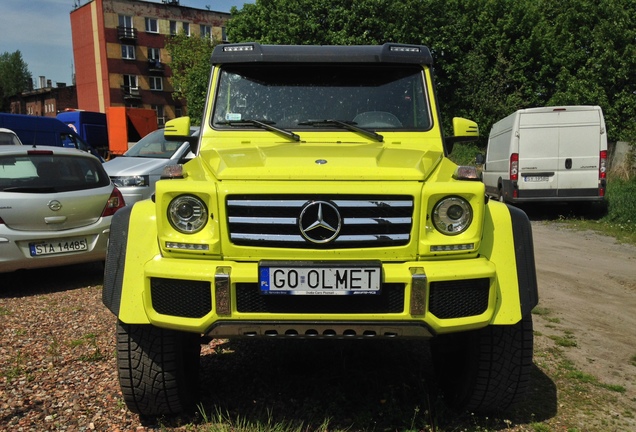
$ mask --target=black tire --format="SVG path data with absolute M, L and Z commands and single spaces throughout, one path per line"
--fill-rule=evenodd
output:
M 447 405 L 455 409 L 484 414 L 503 411 L 522 401 L 529 387 L 533 353 L 533 337 L 532 316 L 528 315 L 515 325 L 505 326 L 488 326 L 480 330 L 439 337 L 432 342 L 431 348 L 439 385 L 444 395 Z
M 150 325 L 129 325 L 118 321 L 117 326 L 117 359 L 119 379 L 124 400 L 131 412 L 146 416 L 175 415 L 195 404 L 198 391 L 198 376 L 200 360 L 200 335 L 163 329 Z

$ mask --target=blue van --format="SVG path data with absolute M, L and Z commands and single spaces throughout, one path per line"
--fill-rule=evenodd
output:
M 58 113 L 57 118 L 72 129 L 87 143 L 101 154 L 107 154 L 109 147 L 107 121 L 106 114 L 98 112 L 75 110 L 70 110 Z
M 6 128 L 15 132 L 18 136 L 24 145 L 39 145 L 63 147 L 77 148 L 89 152 L 102 160 L 97 151 L 87 143 L 74 131 L 66 124 L 54 117 L 47 117 L 16 114 L 0 113 L 0 128 Z

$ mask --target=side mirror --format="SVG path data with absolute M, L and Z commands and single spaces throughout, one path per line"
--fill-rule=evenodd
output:
M 483 154 L 479 153 L 478 155 L 477 153 L 475 160 L 477 165 L 483 165 L 485 161 L 485 158 Z
M 198 136 L 191 136 L 190 131 L 191 121 L 190 117 L 180 117 L 167 121 L 164 128 L 164 136 L 166 140 L 171 141 L 188 142 L 190 145 L 191 151 L 195 153 L 197 149 L 197 145 L 199 138 Z
M 452 152 L 453 147 L 456 142 L 467 142 L 479 140 L 479 129 L 477 123 L 471 120 L 459 117 L 453 117 L 453 136 L 445 138 L 446 149 L 449 154 Z

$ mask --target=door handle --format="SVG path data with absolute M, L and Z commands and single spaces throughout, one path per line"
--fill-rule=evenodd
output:
M 571 169 L 572 167 L 572 159 L 570 158 L 566 158 L 565 163 L 565 168 L 567 169 Z

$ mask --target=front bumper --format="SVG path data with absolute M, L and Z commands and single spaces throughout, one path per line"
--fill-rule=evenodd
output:
M 258 286 L 258 263 L 172 259 L 158 257 L 145 264 L 143 282 L 139 293 L 128 298 L 141 300 L 138 305 L 125 304 L 118 315 L 123 322 L 146 322 L 161 327 L 199 333 L 218 338 L 266 336 L 317 337 L 429 337 L 436 334 L 482 327 L 491 322 L 497 305 L 498 284 L 494 264 L 483 258 L 452 261 L 382 263 L 383 282 L 381 295 L 341 296 L 266 295 L 260 293 Z

